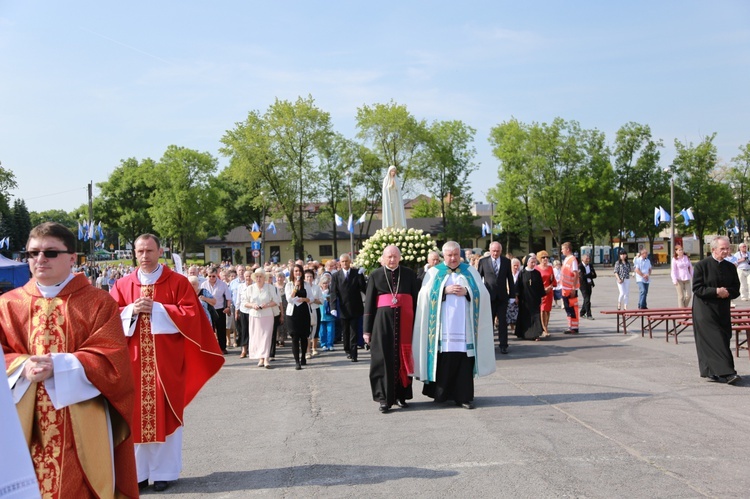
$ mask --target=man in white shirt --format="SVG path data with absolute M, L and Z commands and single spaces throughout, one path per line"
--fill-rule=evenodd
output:
M 650 278 L 652 267 L 648 254 L 648 250 L 644 248 L 640 252 L 639 256 L 635 258 L 633 262 L 636 276 L 636 280 L 639 290 L 639 298 L 638 309 L 647 309 L 647 296 L 650 282 Z
M 225 317 L 231 313 L 230 302 L 232 302 L 232 294 L 227 285 L 223 280 L 219 279 L 218 270 L 215 266 L 209 269 L 207 280 L 201 284 L 201 289 L 205 289 L 210 292 L 213 297 L 217 301 L 214 307 L 220 318 L 212 325 L 218 340 L 219 346 L 223 354 L 227 355 L 226 319 Z

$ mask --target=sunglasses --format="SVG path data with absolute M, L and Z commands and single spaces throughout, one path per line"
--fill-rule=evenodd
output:
M 52 259 L 56 258 L 60 254 L 72 254 L 73 252 L 65 250 L 33 250 L 31 251 L 26 251 L 25 255 L 28 258 L 36 259 L 40 255 L 48 259 Z

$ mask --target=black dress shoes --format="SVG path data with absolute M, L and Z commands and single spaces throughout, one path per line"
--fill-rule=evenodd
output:
M 408 408 L 409 406 L 405 399 L 398 399 L 397 401 L 397 405 L 402 408 Z
M 302 366 L 301 368 L 300 362 L 296 362 L 295 366 L 295 370 L 302 370 Z
M 732 374 L 725 377 L 726 383 L 729 384 L 734 384 L 740 381 L 741 377 L 740 376 L 736 374 Z
M 353 357 L 351 358 L 351 362 L 358 362 L 358 359 Z
M 138 485 L 139 491 L 146 489 L 149 485 L 149 482 L 147 478 L 146 480 L 139 482 Z
M 154 491 L 160 492 L 168 489 L 170 484 L 166 481 L 155 481 L 153 487 Z
M 500 347 L 500 353 L 503 354 L 508 354 L 508 347 Z
M 303 356 L 300 361 L 301 366 L 305 366 L 307 365 L 306 358 Z
M 379 411 L 382 413 L 386 413 L 388 412 L 390 408 L 385 401 L 381 401 L 379 407 Z

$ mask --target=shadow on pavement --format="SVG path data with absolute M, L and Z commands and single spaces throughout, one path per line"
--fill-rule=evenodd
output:
M 564 403 L 586 402 L 597 401 L 606 401 L 623 398 L 643 398 L 653 396 L 649 393 L 615 392 L 604 392 L 600 393 L 584 393 L 550 394 L 511 396 L 485 397 L 479 397 L 475 399 L 476 408 L 502 406 L 515 406 L 519 407 L 541 405 L 554 405 Z
M 553 337 L 539 342 L 519 340 L 509 342 L 509 355 L 500 354 L 499 349 L 495 350 L 495 357 L 497 361 L 512 360 L 514 356 L 520 358 L 549 357 L 567 355 L 575 351 L 580 351 L 596 349 L 605 349 L 610 350 L 623 348 L 627 345 L 599 344 L 595 345 L 565 344 L 560 344 L 567 338 L 561 338 L 557 339 Z
M 415 478 L 430 479 L 448 477 L 458 475 L 457 471 L 439 470 L 411 467 L 371 466 L 327 464 L 315 464 L 313 465 L 244 471 L 233 471 L 217 472 L 201 477 L 182 478 L 171 486 L 168 492 L 183 493 L 188 492 L 201 493 L 283 488 L 307 486 L 329 486 L 375 484 L 407 478 Z

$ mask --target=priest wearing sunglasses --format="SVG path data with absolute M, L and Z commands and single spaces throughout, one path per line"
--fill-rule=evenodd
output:
M 72 232 L 60 224 L 48 222 L 31 229 L 26 252 L 33 279 L 24 286 L 0 296 L 0 344 L 4 352 L 6 371 L 42 497 L 134 497 L 138 494 L 131 425 L 135 394 L 132 372 L 122 331 L 117 303 L 104 291 L 92 286 L 84 274 L 73 274 L 71 270 L 76 261 L 75 238 Z

